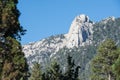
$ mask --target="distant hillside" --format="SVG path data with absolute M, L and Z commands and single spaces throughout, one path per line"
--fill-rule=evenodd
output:
M 66 34 L 62 34 L 54 36 L 48 37 L 50 38 L 43 39 L 39 41 L 25 45 L 23 45 L 23 51 L 25 54 L 29 64 L 31 67 L 33 63 L 37 61 L 38 62 L 42 65 L 43 69 L 47 66 L 49 66 L 50 62 L 52 61 L 56 61 L 60 63 L 62 67 L 63 70 L 65 70 L 66 64 L 66 58 L 68 54 L 72 55 L 73 59 L 74 59 L 76 64 L 81 66 L 80 77 L 81 75 L 82 80 L 88 80 L 88 78 L 90 74 L 90 67 L 89 65 L 91 60 L 94 56 L 96 53 L 96 49 L 99 44 L 106 39 L 109 38 L 110 38 L 117 42 L 115 43 L 118 45 L 120 45 L 120 18 L 109 17 L 99 22 L 94 23 L 94 22 L 90 20 L 88 16 L 82 14 L 82 15 L 76 17 L 73 21 L 70 27 L 70 29 L 68 33 Z

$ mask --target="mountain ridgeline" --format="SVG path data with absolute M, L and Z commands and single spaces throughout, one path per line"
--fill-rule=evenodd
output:
M 33 63 L 37 62 L 41 64 L 42 68 L 44 69 L 48 66 L 49 66 L 51 62 L 56 61 L 61 65 L 63 70 L 65 70 L 67 65 L 66 63 L 68 54 L 72 56 L 75 61 L 76 66 L 80 65 L 81 67 L 80 74 L 80 78 L 83 80 L 89 80 L 90 72 L 90 63 L 93 57 L 95 56 L 98 45 L 102 42 L 109 38 L 115 41 L 118 46 L 120 45 L 120 18 L 109 17 L 99 22 L 94 22 L 89 19 L 89 17 L 83 14 L 76 17 L 75 18 L 71 24 L 69 32 L 67 34 L 63 34 L 52 36 L 49 37 L 36 42 L 31 43 L 24 45 L 23 46 L 23 52 L 24 52 L 28 62 L 29 66 L 32 67 Z

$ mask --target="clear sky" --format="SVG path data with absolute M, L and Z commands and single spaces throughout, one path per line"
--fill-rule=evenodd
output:
M 26 35 L 22 36 L 22 40 L 21 42 L 22 44 L 26 44 L 30 42 L 37 41 L 50 36 L 53 35 L 65 33 L 67 33 L 71 24 L 71 23 L 75 17 L 81 14 L 85 14 L 90 17 L 91 20 L 95 22 L 103 19 L 110 16 L 120 17 L 120 0 L 19 0 L 18 9 L 19 9 L 21 13 L 20 20 L 21 25 L 26 29 L 27 29 Z

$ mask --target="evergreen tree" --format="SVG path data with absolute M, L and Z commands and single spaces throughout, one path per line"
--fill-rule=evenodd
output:
M 120 54 L 119 57 L 115 62 L 112 67 L 113 70 L 116 75 L 116 80 L 120 80 Z
M 61 70 L 60 69 L 60 65 L 56 62 L 52 62 L 50 68 L 49 66 L 44 74 L 43 72 L 42 79 L 43 80 L 63 80 L 63 75 Z
M 31 74 L 30 80 L 42 80 L 42 76 L 40 64 L 36 62 L 37 63 L 34 63 Z
M 72 57 L 69 55 L 68 54 L 67 61 L 67 69 L 65 73 L 65 79 L 70 80 L 78 80 L 79 70 L 80 66 L 75 67 L 74 59 L 72 62 Z
M 51 66 L 48 72 L 49 72 L 51 80 L 62 80 L 62 75 L 63 77 L 62 72 L 60 69 L 60 65 L 56 62 L 53 62 L 51 65 Z
M 18 19 L 20 14 L 16 6 L 17 6 L 18 0 L 0 0 L 0 80 L 27 80 L 28 72 L 28 66 L 26 62 L 26 58 L 24 57 L 24 53 L 22 52 L 22 48 L 20 42 L 15 39 L 19 39 L 21 38 L 20 36 L 24 34 L 25 30 L 21 27 Z
M 115 80 L 115 75 L 112 70 L 112 66 L 115 62 L 118 57 L 119 53 L 118 49 L 114 41 L 110 39 L 108 39 L 105 41 L 98 47 L 97 54 L 93 60 L 92 61 L 92 71 L 93 71 L 92 75 L 91 79 L 92 77 L 92 80 Z
M 60 66 L 57 62 L 53 62 L 46 72 L 42 74 L 42 80 L 79 80 L 78 76 L 79 74 L 79 70 L 80 66 L 75 67 L 74 61 L 72 61 L 72 57 L 70 56 L 68 56 L 67 61 L 67 65 L 66 69 L 68 70 L 64 71 L 61 71 L 61 67 Z
M 20 15 L 20 13 L 18 9 L 17 10 L 17 6 L 18 0 L 0 0 L 0 30 L 1 36 L 5 37 L 5 38 L 9 36 L 16 39 L 20 39 L 22 34 L 23 35 L 24 35 L 26 30 L 24 30 L 22 26 L 20 24 L 18 19 Z

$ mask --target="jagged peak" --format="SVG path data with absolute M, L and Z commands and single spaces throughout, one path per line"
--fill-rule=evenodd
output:
M 83 14 L 79 15 L 75 18 L 75 21 L 81 23 L 85 22 L 89 22 L 89 17 L 87 15 Z
M 108 17 L 103 20 L 115 20 L 115 17 L 113 16 L 109 17 Z
M 115 17 L 113 16 L 109 17 L 108 17 L 102 20 L 101 22 L 107 23 L 109 20 L 115 21 Z

